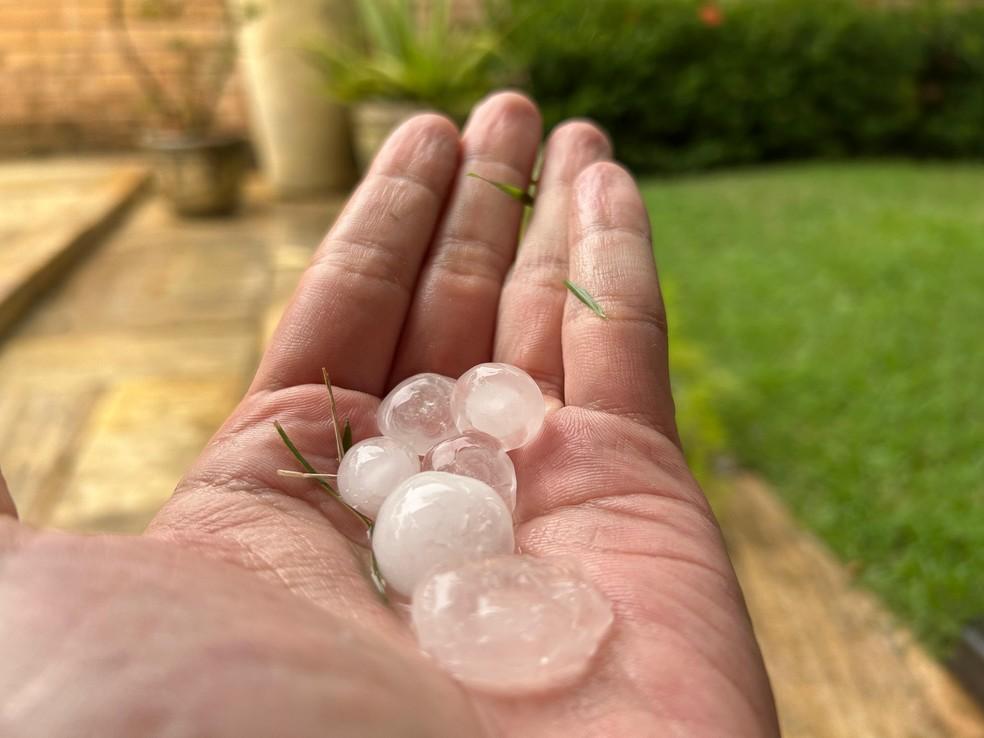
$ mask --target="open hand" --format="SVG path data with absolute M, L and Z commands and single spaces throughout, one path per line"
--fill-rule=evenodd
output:
M 668 376 L 666 325 L 644 206 L 631 176 L 612 162 L 607 138 L 589 123 L 571 122 L 555 130 L 546 147 L 534 212 L 517 252 L 522 205 L 466 173 L 527 187 L 541 138 L 539 113 L 526 97 L 502 92 L 478 105 L 461 136 L 448 120 L 431 114 L 414 118 L 392 135 L 305 273 L 247 395 L 203 452 L 143 537 L 84 537 L 34 531 L 0 516 L 0 735 L 14 736 L 496 736 L 536 737 L 771 736 L 778 734 L 769 685 L 735 577 L 716 522 L 679 449 Z M 279 419 L 314 465 L 328 466 L 333 453 L 321 367 L 333 375 L 340 416 L 351 418 L 356 440 L 376 433 L 374 413 L 380 397 L 404 377 L 427 370 L 455 377 L 477 363 L 493 360 L 515 364 L 533 375 L 548 398 L 549 414 L 539 439 L 513 454 L 519 480 L 517 543 L 527 554 L 573 556 L 614 605 L 614 628 L 584 678 L 568 689 L 532 698 L 494 698 L 466 691 L 419 653 L 405 623 L 378 598 L 350 536 L 351 521 L 324 492 L 304 480 L 279 478 L 275 470 L 294 465 L 271 425 Z M 566 277 L 585 288 L 603 305 L 610 319 L 602 320 L 564 290 Z M 0 488 L 0 514 L 10 501 Z

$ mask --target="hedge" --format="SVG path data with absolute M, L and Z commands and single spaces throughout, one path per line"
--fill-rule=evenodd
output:
M 739 0 L 717 3 L 693 0 L 511 0 L 507 54 L 528 69 L 527 83 L 550 125 L 570 116 L 587 116 L 600 122 L 613 136 L 620 159 L 640 171 L 671 171 L 790 158 L 897 155 L 980 158 L 984 155 L 984 6 L 949 7 L 937 2 L 887 6 L 856 0 Z

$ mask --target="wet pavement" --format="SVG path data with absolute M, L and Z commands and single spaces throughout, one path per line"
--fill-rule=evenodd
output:
M 213 220 L 184 220 L 173 217 L 158 197 L 147 199 L 55 288 L 41 297 L 0 346 L 0 462 L 24 521 L 74 530 L 138 532 L 168 497 L 182 473 L 240 397 L 256 366 L 260 349 L 300 273 L 337 212 L 341 199 L 274 205 L 256 187 L 239 217 Z M 71 197 L 32 206 L 38 220 L 60 217 Z M 18 227 L 10 209 L 4 205 L 7 233 Z

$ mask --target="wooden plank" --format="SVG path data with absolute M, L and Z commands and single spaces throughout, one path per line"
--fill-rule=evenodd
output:
M 723 516 L 725 532 L 770 673 L 785 738 L 984 738 L 984 716 L 951 675 L 916 643 L 912 636 L 891 617 L 874 595 L 854 585 L 846 568 L 818 541 L 802 529 L 762 481 L 748 476 L 739 478 L 724 502 Z

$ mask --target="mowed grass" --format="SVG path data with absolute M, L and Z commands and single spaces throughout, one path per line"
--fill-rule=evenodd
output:
M 964 621 L 984 614 L 984 166 L 864 163 L 795 165 L 643 183 L 653 222 L 655 251 L 662 275 L 673 285 L 676 309 L 670 316 L 671 330 L 701 345 L 711 361 L 732 373 L 738 389 L 720 402 L 729 444 L 740 463 L 769 479 L 807 527 L 817 532 L 938 655 L 946 655 Z

